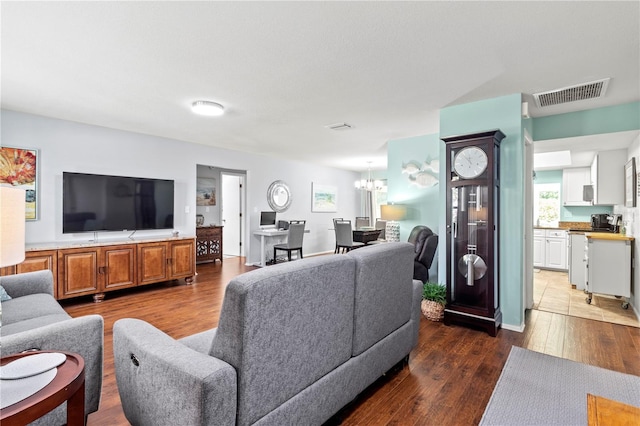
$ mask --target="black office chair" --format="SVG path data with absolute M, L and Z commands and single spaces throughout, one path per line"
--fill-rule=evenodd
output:
M 288 262 L 292 260 L 291 253 L 296 250 L 299 254 L 298 258 L 302 259 L 303 255 L 302 251 L 303 239 L 306 221 L 302 220 L 294 220 L 289 222 L 288 234 L 286 243 L 278 244 L 274 245 L 274 264 L 277 263 L 277 251 L 287 251 Z
M 339 253 L 341 249 L 343 253 L 351 250 L 357 248 L 364 246 L 365 244 L 361 242 L 354 242 L 352 228 L 350 220 L 338 220 L 334 222 L 336 238 L 336 246 L 335 253 Z
M 417 279 L 423 282 L 423 283 L 429 281 L 429 270 L 433 262 L 437 248 L 438 242 L 438 235 L 433 233 L 431 229 L 426 226 L 418 225 L 413 228 L 408 239 L 409 242 L 414 244 L 414 250 L 415 254 L 414 261 L 414 279 Z

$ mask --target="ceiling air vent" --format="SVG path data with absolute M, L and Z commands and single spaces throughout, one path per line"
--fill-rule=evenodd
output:
M 337 123 L 333 124 L 325 126 L 327 128 L 333 130 L 347 130 L 352 128 L 353 126 L 350 125 L 346 123 Z
M 545 92 L 533 94 L 535 100 L 538 107 L 544 107 L 562 104 L 571 102 L 604 97 L 610 78 L 600 80 L 581 84 Z

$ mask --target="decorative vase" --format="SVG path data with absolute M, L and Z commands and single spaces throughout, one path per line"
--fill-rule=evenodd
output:
M 429 300 L 423 300 L 421 303 L 421 310 L 423 314 L 428 320 L 435 321 L 442 321 L 444 314 L 444 307 L 442 304 Z

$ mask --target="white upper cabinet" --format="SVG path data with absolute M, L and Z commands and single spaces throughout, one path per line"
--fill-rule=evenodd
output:
M 593 186 L 594 194 L 593 204 L 598 205 L 620 205 L 624 204 L 624 167 L 627 160 L 627 149 L 619 149 L 621 150 L 602 151 L 595 155 L 591 168 L 591 182 Z
M 563 169 L 562 186 L 562 200 L 563 206 L 586 206 L 591 205 L 591 201 L 583 201 L 583 189 L 585 185 L 591 185 L 591 170 L 588 166 L 583 168 Z

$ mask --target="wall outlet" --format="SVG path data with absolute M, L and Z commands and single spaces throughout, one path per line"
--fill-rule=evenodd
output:
M 186 214 L 190 213 L 190 206 L 185 206 L 185 213 L 188 213 Z

